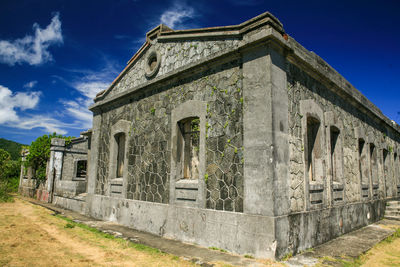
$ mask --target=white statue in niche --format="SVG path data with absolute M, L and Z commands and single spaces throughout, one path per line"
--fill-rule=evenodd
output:
M 191 166 L 191 173 L 190 178 L 193 179 L 198 179 L 199 177 L 199 150 L 198 146 L 193 146 L 192 149 Z
M 199 169 L 200 131 L 199 127 L 200 125 L 200 121 L 198 117 L 193 117 L 184 120 L 179 123 L 181 134 L 181 141 L 178 142 L 178 158 L 181 162 L 182 166 L 183 176 L 184 179 L 199 179 Z

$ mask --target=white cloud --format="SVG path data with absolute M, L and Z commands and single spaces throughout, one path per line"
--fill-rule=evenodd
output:
M 81 127 L 83 129 L 88 129 L 92 127 L 92 120 L 93 116 L 92 112 L 88 109 L 91 104 L 93 104 L 93 99 L 95 98 L 96 94 L 103 90 L 108 88 L 111 83 L 112 79 L 108 79 L 104 81 L 97 80 L 100 78 L 94 76 L 90 78 L 91 77 L 86 76 L 83 81 L 75 83 L 74 87 L 82 96 L 77 98 L 73 100 L 66 101 L 62 101 L 67 112 L 71 116 L 72 116 Z
M 83 95 L 90 99 L 90 100 L 94 99 L 97 94 L 98 93 L 103 90 L 108 88 L 112 80 L 104 81 L 96 77 L 91 78 L 85 77 L 87 78 L 83 79 L 84 81 L 76 83 L 74 87 Z
M 9 126 L 28 130 L 36 128 L 43 128 L 46 132 L 51 133 L 55 132 L 64 135 L 68 132 L 64 129 L 65 127 L 70 128 L 74 128 L 73 125 L 70 125 L 62 123 L 59 120 L 49 117 L 50 116 L 36 115 L 34 116 L 29 116 L 21 118 L 20 119 L 18 123 L 13 125 L 7 125 Z
M 31 81 L 23 85 L 24 88 L 33 89 L 31 88 L 35 87 L 38 82 L 36 81 Z
M 61 103 L 64 105 L 66 113 L 75 119 L 75 124 L 79 126 L 82 129 L 88 129 L 92 127 L 92 120 L 93 116 L 92 112 L 87 109 L 92 104 L 95 97 L 99 92 L 108 88 L 111 84 L 111 83 L 118 74 L 117 67 L 111 62 L 106 60 L 105 68 L 104 67 L 98 71 L 86 70 L 70 70 L 71 72 L 78 73 L 85 73 L 84 77 L 77 78 L 72 83 L 58 76 L 58 78 L 79 92 L 80 96 L 71 100 L 61 100 Z
M 132 39 L 132 36 L 129 35 L 117 34 L 113 36 L 115 37 L 114 38 L 118 40 L 128 40 Z
M 69 115 L 75 119 L 75 123 L 78 125 L 80 129 L 84 130 L 88 129 L 92 127 L 92 120 L 93 116 L 92 112 L 88 110 L 88 108 L 92 102 L 92 101 L 93 100 L 89 99 L 78 98 L 73 100 L 67 101 L 62 101 L 63 104 L 65 108 L 65 110 Z
M 8 126 L 13 128 L 31 130 L 29 129 L 40 128 L 47 132 L 56 132 L 60 134 L 67 134 L 67 129 L 76 129 L 83 130 L 91 128 L 93 115 L 88 109 L 97 93 L 108 88 L 113 80 L 118 74 L 116 65 L 106 59 L 106 63 L 102 69 L 94 71 L 92 70 L 78 70 L 74 69 L 70 70 L 65 70 L 74 73 L 75 78 L 71 79 L 65 79 L 59 76 L 52 76 L 75 89 L 79 96 L 73 99 L 59 100 L 65 109 L 60 113 L 56 107 L 53 111 L 44 113 L 39 115 L 22 112 L 27 110 L 37 108 L 40 100 L 41 92 L 22 92 L 14 93 L 9 89 L 0 85 L 0 125 Z M 26 84 L 26 87 L 34 86 L 36 83 L 33 81 Z
M 26 93 L 24 92 L 20 92 L 13 94 L 11 90 L 6 87 L 0 85 L 0 124 L 15 122 L 19 122 L 19 118 L 17 114 L 17 109 L 21 110 L 32 109 L 36 107 L 39 102 L 41 92 L 30 92 Z
M 45 29 L 41 29 L 37 23 L 33 24 L 34 35 L 28 35 L 22 38 L 11 41 L 4 40 L 0 40 L 0 62 L 12 65 L 26 63 L 33 65 L 38 65 L 52 60 L 52 56 L 48 50 L 50 45 L 63 43 L 63 39 L 61 27 L 61 23 L 58 12 L 52 19 L 50 24 Z
M 93 116 L 92 112 L 88 109 L 97 93 L 105 89 L 107 89 L 111 82 L 94 81 L 76 82 L 75 88 L 82 96 L 75 99 L 66 101 L 64 100 L 61 101 L 65 108 L 65 110 L 71 117 L 75 119 L 75 123 L 80 126 L 81 129 L 88 129 L 92 127 L 92 120 Z
M 14 128 L 30 130 L 36 128 L 44 128 L 48 132 L 56 132 L 60 134 L 64 134 L 67 132 L 61 128 L 67 126 L 68 126 L 49 116 L 39 115 L 30 115 L 20 116 L 17 112 L 37 108 L 40 99 L 41 93 L 40 91 L 34 92 L 19 92 L 14 94 L 11 90 L 6 87 L 0 85 L 0 125 L 2 125 Z
M 193 8 L 188 6 L 182 2 L 175 2 L 172 7 L 162 13 L 160 17 L 160 23 L 162 23 L 173 29 L 176 28 L 181 28 L 183 27 L 183 23 L 189 19 L 190 19 L 194 18 L 195 14 L 195 13 Z
M 258 5 L 263 2 L 259 0 L 230 0 L 232 1 L 228 1 L 230 2 L 234 5 L 239 6 L 254 6 Z

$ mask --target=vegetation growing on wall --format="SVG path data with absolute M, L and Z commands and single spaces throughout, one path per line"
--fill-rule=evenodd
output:
M 66 140 L 66 145 L 70 142 L 73 137 L 68 137 L 60 135 L 54 134 L 40 136 L 36 140 L 32 142 L 28 149 L 29 149 L 29 153 L 26 158 L 25 167 L 32 167 L 33 170 L 35 170 L 35 177 L 38 182 L 44 181 L 46 178 L 46 168 L 47 162 L 50 156 L 50 147 L 52 138 L 62 138 Z

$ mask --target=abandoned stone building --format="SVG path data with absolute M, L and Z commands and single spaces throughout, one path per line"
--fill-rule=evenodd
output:
M 306 249 L 381 219 L 385 210 L 385 201 L 400 197 L 400 127 L 383 115 L 381 111 L 316 54 L 307 50 L 286 33 L 281 23 L 269 13 L 264 13 L 239 25 L 175 31 L 162 24 L 147 33 L 145 43 L 129 61 L 126 67 L 108 89 L 97 95 L 90 109 L 93 113 L 93 129 L 67 149 L 61 140 L 54 140 L 49 165 L 47 187 L 49 201 L 99 219 L 113 221 L 146 232 L 208 247 L 213 246 L 237 253 L 272 258 Z
M 19 188 L 19 192 L 24 195 L 48 202 L 55 202 L 58 196 L 65 198 L 73 198 L 77 200 L 81 199 L 83 201 L 87 191 L 87 160 L 90 149 L 90 131 L 83 132 L 81 137 L 73 139 L 68 145 L 64 139 L 56 138 L 51 139 L 50 158 L 47 163 L 46 174 L 46 183 L 40 183 L 36 181 L 35 172 L 32 167 L 26 168 L 23 164 L 21 167 L 21 172 Z M 24 162 L 29 151 L 25 148 L 22 152 L 22 161 Z

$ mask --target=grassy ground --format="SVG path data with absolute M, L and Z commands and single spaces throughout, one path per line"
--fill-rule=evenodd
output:
M 41 207 L 36 206 L 16 198 L 14 203 L 0 203 L 0 266 L 193 266 L 195 265 L 178 257 L 160 252 L 156 249 L 128 242 L 122 239 L 117 239 L 110 235 L 105 234 L 83 225 L 52 215 L 50 211 Z
M 67 218 L 57 215 L 53 215 L 51 211 L 17 198 L 14 202 L 0 203 L 0 266 L 195 266 L 194 264 L 176 256 L 163 253 L 156 249 L 126 241 L 82 224 L 73 222 Z M 400 229 L 397 227 L 397 231 L 365 254 L 356 259 L 341 259 L 323 258 L 317 266 L 324 266 L 332 265 L 339 266 L 400 266 Z M 283 266 L 285 265 L 268 260 L 258 260 L 259 266 Z M 215 266 L 220 267 L 230 265 L 218 262 Z
M 0 181 L 0 203 L 3 202 L 12 202 L 13 200 L 13 195 L 11 194 L 15 194 L 18 191 L 19 179 L 18 177 L 14 177 L 16 178 L 12 178 L 5 181 Z
M 65 217 L 53 214 L 50 210 L 32 204 L 20 198 L 16 197 L 13 202 L 6 202 L 0 203 L 0 266 L 147 266 L 196 266 L 195 264 L 180 257 L 164 253 L 154 248 L 130 242 L 90 227 L 84 224 L 77 223 Z M 257 266 L 285 266 L 270 260 L 257 260 Z M 221 262 L 214 262 L 214 267 L 227 267 L 232 265 Z
M 365 267 L 382 267 L 389 266 L 391 267 L 400 266 L 400 228 L 397 226 L 387 226 L 396 229 L 395 233 L 376 245 L 370 250 L 366 253 L 357 258 L 353 259 L 335 259 L 327 257 L 321 259 L 321 263 L 316 266 L 328 266 L 335 265 L 333 266 L 356 267 L 362 266 Z

